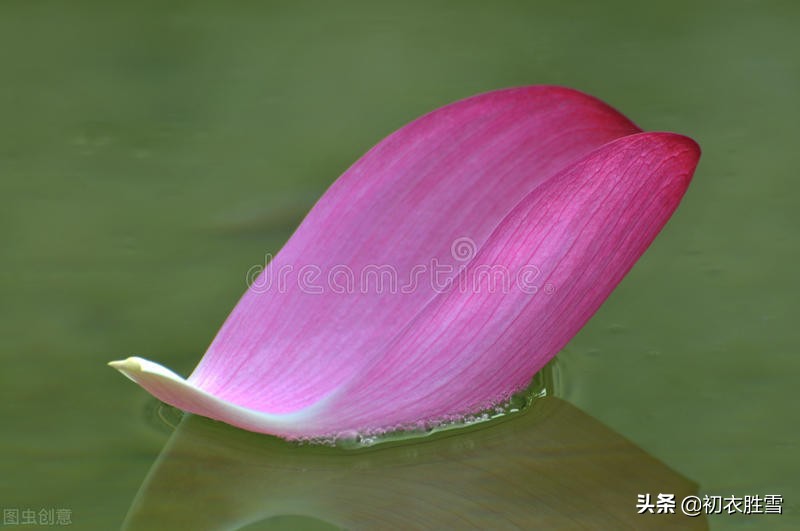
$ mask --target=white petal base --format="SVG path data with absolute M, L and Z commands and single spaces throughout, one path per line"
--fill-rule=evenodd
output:
M 252 431 L 292 438 L 303 436 L 308 430 L 309 421 L 317 415 L 320 403 L 296 412 L 281 414 L 271 414 L 242 407 L 215 396 L 195 386 L 184 378 L 161 365 L 139 357 L 130 357 L 124 360 L 108 362 L 110 366 L 118 370 L 124 375 L 144 388 L 160 400 L 185 411 L 225 422 L 238 427 Z

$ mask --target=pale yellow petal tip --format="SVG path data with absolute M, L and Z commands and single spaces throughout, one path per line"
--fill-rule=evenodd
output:
M 164 379 L 185 383 L 185 379 L 172 371 L 161 365 L 140 357 L 134 356 L 123 360 L 109 362 L 108 365 L 116 369 L 126 376 L 135 381 L 142 378 L 150 378 L 154 377 Z
M 134 357 L 130 357 L 124 360 L 110 361 L 108 365 L 118 370 L 122 371 L 137 372 L 141 372 L 142 368 L 139 358 Z

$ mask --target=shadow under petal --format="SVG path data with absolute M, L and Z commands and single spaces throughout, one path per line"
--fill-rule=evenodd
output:
M 561 399 L 549 397 L 535 401 L 529 409 L 493 422 L 416 439 L 355 450 L 297 445 L 279 439 L 247 432 L 197 416 L 185 416 L 151 470 L 129 512 L 124 525 L 125 529 L 236 529 L 281 515 L 304 515 L 350 529 L 502 529 L 511 528 L 578 529 L 707 529 L 705 518 L 689 518 L 680 513 L 680 499 L 696 492 L 698 486 L 588 415 Z M 676 514 L 637 514 L 637 494 L 671 493 L 677 501 Z

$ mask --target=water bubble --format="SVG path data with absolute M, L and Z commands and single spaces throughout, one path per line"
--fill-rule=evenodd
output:
M 344 448 L 354 448 L 361 447 L 364 438 L 362 436 L 357 430 L 345 430 L 337 434 L 334 439 L 334 445 Z

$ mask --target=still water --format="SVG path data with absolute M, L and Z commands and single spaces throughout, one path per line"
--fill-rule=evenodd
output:
M 793 2 L 558 2 L 408 2 L 400 4 L 297 2 L 37 2 L 7 0 L 0 4 L 0 381 L 0 508 L 22 510 L 67 509 L 75 529 L 118 529 L 126 516 L 150 529 L 191 518 L 212 528 L 291 529 L 393 525 L 412 513 L 429 519 L 407 521 L 434 527 L 442 520 L 409 500 L 429 500 L 430 510 L 453 506 L 472 525 L 529 522 L 532 513 L 544 527 L 624 528 L 669 523 L 635 519 L 636 490 L 784 496 L 783 515 L 721 515 L 690 523 L 715 529 L 795 529 L 800 527 L 800 429 L 797 421 L 798 211 L 796 207 L 798 155 L 800 8 Z M 556 394 L 501 428 L 371 451 L 348 460 L 340 455 L 293 454 L 280 444 L 190 416 L 172 428 L 158 416 L 164 409 L 104 364 L 135 353 L 188 375 L 244 289 L 247 270 L 278 249 L 314 201 L 347 166 L 379 139 L 416 116 L 456 99 L 500 87 L 537 83 L 568 85 L 599 96 L 648 130 L 672 130 L 695 137 L 705 151 L 693 184 L 673 220 L 611 298 L 558 358 Z

